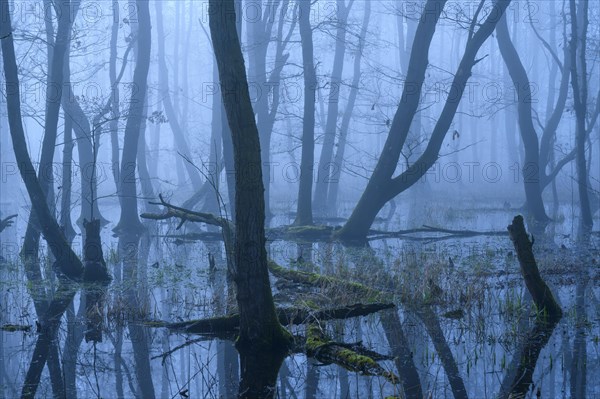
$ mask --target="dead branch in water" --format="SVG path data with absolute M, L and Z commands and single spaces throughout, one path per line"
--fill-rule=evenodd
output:
M 370 230 L 368 237 L 367 236 L 368 241 L 371 241 L 390 238 L 398 238 L 416 241 L 436 241 L 450 239 L 469 238 L 479 236 L 505 236 L 509 234 L 504 231 L 486 231 L 464 230 L 447 229 L 445 228 L 424 225 L 420 228 L 408 229 L 389 232 L 388 231 L 374 230 Z M 430 234 L 426 236 L 420 235 L 421 234 Z
M 164 220 L 174 218 L 180 219 L 180 222 L 176 229 L 180 229 L 186 221 L 202 223 L 228 229 L 233 231 L 230 221 L 224 218 L 218 217 L 211 214 L 189 210 L 181 207 L 176 206 L 165 201 L 161 194 L 159 194 L 160 202 L 150 202 L 150 204 L 157 205 L 162 205 L 166 210 L 163 214 L 143 213 L 139 216 L 145 219 L 158 220 Z
M 318 321 L 337 320 L 369 315 L 385 309 L 395 308 L 395 304 L 387 303 L 359 304 L 350 305 L 336 308 L 311 311 L 310 309 L 302 308 L 289 308 L 277 309 L 277 313 L 279 320 L 282 325 L 298 325 Z M 147 323 L 153 327 L 165 327 L 173 331 L 182 332 L 226 339 L 236 335 L 239 324 L 239 314 L 234 314 L 226 316 L 173 323 L 153 322 Z

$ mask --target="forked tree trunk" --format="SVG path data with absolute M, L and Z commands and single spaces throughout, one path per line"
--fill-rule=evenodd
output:
M 428 52 L 438 20 L 446 0 L 429 0 L 424 7 L 423 13 L 416 32 L 410 59 L 406 81 L 398 110 L 393 119 L 388 137 L 375 169 L 359 202 L 345 225 L 336 234 L 337 238 L 350 243 L 364 244 L 369 230 L 376 216 L 386 203 L 415 184 L 437 161 L 442 144 L 450 127 L 465 88 L 473 67 L 478 62 L 475 58 L 480 47 L 491 34 L 511 0 L 494 2 L 494 11 L 490 11 L 485 21 L 479 25 L 479 29 L 469 38 L 462 58 L 452 83 L 450 93 L 431 135 L 429 142 L 422 155 L 400 175 L 392 177 L 396 169 L 401 151 L 407 138 L 412 121 L 417 109 L 428 63 Z M 478 24 L 473 22 L 472 29 Z
M 36 174 L 27 149 L 21 113 L 19 80 L 12 33 L 12 27 L 9 4 L 8 0 L 2 0 L 0 4 L 0 13 L 6 17 L 0 26 L 0 34 L 5 77 L 8 118 L 15 156 L 21 176 L 24 182 L 32 204 L 33 209 L 39 221 L 41 230 L 56 260 L 57 271 L 68 279 L 81 280 L 84 266 L 72 250 L 56 220 L 49 210 L 45 193 Z M 49 355 L 57 359 L 56 346 L 56 335 L 61 318 L 67 307 L 71 302 L 75 292 L 69 283 L 61 279 L 53 300 L 49 303 L 44 315 L 40 315 L 42 329 L 37 341 L 23 387 L 22 397 L 27 398 L 34 397 L 38 387 L 42 371 Z M 62 390 L 55 389 L 55 394 L 59 395 L 64 394 Z M 54 141 L 56 138 L 56 126 L 54 125 Z M 63 75 L 60 67 L 58 79 Z M 56 110 L 56 122 L 58 118 L 58 110 Z

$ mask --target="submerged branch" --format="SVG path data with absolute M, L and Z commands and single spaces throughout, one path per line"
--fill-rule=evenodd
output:
M 371 241 L 392 238 L 419 241 L 429 241 L 464 238 L 479 236 L 507 236 L 507 231 L 490 231 L 456 230 L 424 225 L 420 228 L 394 231 L 370 230 L 367 239 Z M 151 203 L 161 205 L 165 208 L 165 212 L 161 214 L 145 213 L 140 215 L 143 219 L 164 220 L 173 218 L 180 219 L 178 230 L 186 222 L 192 222 L 203 223 L 227 229 L 231 233 L 234 225 L 228 220 L 211 214 L 194 211 L 168 203 L 159 195 L 160 203 Z M 294 241 L 298 240 L 313 241 L 330 241 L 334 239 L 333 233 L 340 229 L 340 226 L 318 225 L 314 226 L 284 226 L 267 229 L 266 234 L 268 240 L 283 240 Z M 193 233 L 171 237 L 178 239 L 178 244 L 190 240 L 207 240 L 211 241 L 220 238 L 212 234 L 204 234 Z M 225 235 L 225 240 L 232 238 L 229 232 L 229 237 Z M 423 237 L 422 233 L 429 234 Z
M 389 238 L 400 238 L 409 240 L 424 241 L 429 241 L 449 239 L 468 238 L 478 236 L 505 236 L 509 234 L 504 231 L 484 231 L 448 229 L 424 225 L 420 228 L 418 228 L 394 231 L 392 232 L 376 230 L 370 230 L 369 234 L 367 238 L 370 241 Z M 421 233 L 434 234 L 439 234 L 434 236 L 415 236 L 415 234 L 423 234 Z
M 277 313 L 279 320 L 282 325 L 298 325 L 318 321 L 337 320 L 369 315 L 376 312 L 387 309 L 394 308 L 395 304 L 387 303 L 359 304 L 361 303 L 330 309 L 314 311 L 304 308 L 295 308 L 277 309 Z M 153 327 L 164 327 L 174 331 L 196 334 L 212 337 L 227 339 L 234 337 L 237 333 L 239 325 L 239 314 L 234 314 L 226 316 L 173 323 L 153 322 L 146 323 Z

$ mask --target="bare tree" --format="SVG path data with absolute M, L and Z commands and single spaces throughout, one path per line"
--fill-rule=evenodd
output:
M 311 1 L 301 1 L 299 7 L 299 25 L 302 47 L 302 54 L 304 81 L 304 108 L 302 142 L 302 152 L 300 168 L 300 179 L 296 219 L 294 224 L 299 225 L 311 225 L 313 222 L 312 207 L 312 191 L 314 160 L 315 109 L 315 98 L 317 85 L 317 81 L 314 63 L 314 51 L 312 30 L 310 20 Z
M 506 18 L 504 16 L 497 25 L 497 39 L 501 53 L 516 90 L 518 99 L 517 109 L 518 113 L 518 123 L 525 150 L 524 164 L 522 166 L 522 171 L 528 208 L 535 220 L 541 223 L 546 223 L 549 219 L 546 214 L 542 196 L 542 188 L 540 183 L 539 140 L 533 124 L 531 105 L 532 94 L 529 79 L 516 50 L 510 40 Z
M 586 161 L 585 148 L 588 127 L 586 125 L 588 94 L 588 84 L 586 55 L 587 47 L 587 34 L 589 22 L 588 11 L 588 1 L 579 1 L 579 11 L 574 0 L 569 0 L 569 5 L 571 21 L 570 59 L 571 63 L 571 84 L 573 92 L 574 107 L 576 118 L 576 163 L 578 192 L 580 201 L 581 223 L 584 230 L 591 230 L 593 222 L 589 196 L 589 180 Z M 581 19 L 581 27 L 578 27 L 578 19 Z
M 336 165 L 332 164 L 335 139 L 338 125 L 340 92 L 342 84 L 342 76 L 347 45 L 346 40 L 347 23 L 348 17 L 355 0 L 350 0 L 347 5 L 345 0 L 336 0 L 335 43 L 334 58 L 329 85 L 327 116 L 322 147 L 318 165 L 313 204 L 313 209 L 321 214 L 326 213 L 326 208 L 328 189 L 331 179 L 331 175 Z M 360 36 L 358 40 L 364 40 Z
M 235 344 L 240 354 L 241 370 L 240 397 L 273 397 L 277 374 L 291 344 L 291 337 L 281 325 L 276 314 L 268 274 L 265 232 L 264 227 L 265 211 L 259 135 L 249 94 L 244 61 L 235 24 L 234 0 L 211 0 L 209 4 L 210 29 L 223 92 L 223 99 L 229 125 L 231 129 L 235 160 L 236 180 L 235 209 L 235 262 L 233 277 L 237 290 L 237 299 L 240 318 L 239 337 Z
M 13 40 L 13 35 L 9 4 L 8 0 L 3 0 L 0 4 L 0 13 L 6 17 L 0 27 L 0 36 L 2 44 L 2 53 L 6 86 L 8 118 L 13 147 L 21 176 L 24 182 L 41 230 L 56 260 L 55 265 L 60 277 L 58 286 L 53 299 L 46 307 L 44 313 L 40 315 L 41 331 L 36 343 L 31 361 L 22 390 L 22 398 L 34 398 L 43 369 L 49 356 L 55 347 L 56 336 L 62 315 L 71 302 L 76 291 L 69 282 L 81 280 L 83 273 L 83 265 L 79 259 L 72 250 L 56 220 L 50 211 L 46 199 L 46 194 L 32 164 L 27 148 L 21 113 L 19 80 Z M 57 78 L 61 80 L 62 68 L 58 68 Z M 55 389 L 55 395 L 61 395 L 62 390 Z M 52 129 L 48 129 L 49 135 L 52 139 Z M 56 137 L 56 129 L 54 129 L 54 140 Z M 56 55 L 56 45 L 53 53 Z M 56 121 L 59 113 L 56 112 Z M 55 114 L 46 114 L 50 116 Z
M 341 177 L 341 172 L 344 159 L 349 128 L 358 94 L 361 77 L 361 62 L 366 40 L 367 32 L 371 14 L 371 2 L 364 2 L 365 7 L 361 30 L 358 39 L 358 45 L 354 55 L 353 74 L 350 91 L 340 126 L 340 131 L 333 163 L 330 169 L 329 181 L 327 199 L 327 213 L 330 215 L 335 215 L 337 210 L 337 201 L 339 190 L 339 181 Z
M 400 175 L 393 177 L 403 147 L 406 141 L 412 121 L 417 109 L 428 63 L 428 53 L 438 20 L 446 1 L 442 0 L 429 0 L 425 5 L 415 36 L 405 84 L 398 109 L 393 119 L 387 139 L 382 152 L 365 190 L 352 214 L 344 226 L 336 234 L 339 239 L 347 242 L 364 243 L 367 234 L 377 214 L 387 202 L 416 183 L 437 160 L 441 146 L 452 122 L 473 67 L 480 61 L 475 58 L 480 47 L 492 33 L 499 19 L 503 14 L 511 0 L 497 1 L 483 23 L 478 23 L 477 18 L 483 5 L 482 1 L 472 21 L 466 47 L 451 86 L 451 94 L 446 101 L 433 130 L 427 146 L 421 156 Z M 475 25 L 480 28 L 475 32 Z
M 185 138 L 185 134 L 182 129 L 176 107 L 174 106 L 169 88 L 169 73 L 167 67 L 167 61 L 165 49 L 165 34 L 163 25 L 163 9 L 161 1 L 155 1 L 158 43 L 158 56 L 159 82 L 161 98 L 169 124 L 174 136 L 177 151 L 189 159 L 191 159 L 189 150 L 189 146 Z M 202 183 L 200 174 L 196 168 L 190 162 L 184 161 L 186 171 L 192 182 L 193 189 L 199 189 Z M 175 29 L 179 29 L 178 25 Z M 180 44 L 176 43 L 177 47 Z

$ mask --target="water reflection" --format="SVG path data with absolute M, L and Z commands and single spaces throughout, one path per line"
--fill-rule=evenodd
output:
M 498 398 L 519 398 L 526 397 L 527 393 L 534 388 L 533 383 L 533 376 L 541 351 L 548 343 L 552 334 L 560 319 L 559 317 L 552 317 L 548 320 L 541 317 L 536 319 L 534 324 L 530 331 L 524 336 L 519 344 L 502 382 Z M 536 387 L 535 395 L 541 398 L 541 386 Z M 572 396 L 575 397 L 584 397 L 582 396 Z
M 374 244 L 371 251 L 350 250 L 331 244 L 271 242 L 269 250 L 274 260 L 298 270 L 308 270 L 366 283 L 396 298 L 397 308 L 366 317 L 326 323 L 325 332 L 338 342 L 362 342 L 365 347 L 395 357 L 379 363 L 401 378 L 397 387 L 380 377 L 361 376 L 336 366 L 310 362 L 301 353 L 288 357 L 279 371 L 277 396 L 282 397 L 352 398 L 396 396 L 413 397 L 537 397 L 593 397 L 600 394 L 598 337 L 600 333 L 598 315 L 598 271 L 578 262 L 577 254 L 561 249 L 562 232 L 552 240 L 558 244 L 535 248 L 544 277 L 552 288 L 566 315 L 560 320 L 546 320 L 535 315 L 518 270 L 517 262 L 506 237 L 487 237 L 441 243 L 407 243 L 396 239 Z M 191 397 L 225 398 L 236 397 L 239 379 L 239 360 L 232 341 L 209 339 L 194 341 L 197 337 L 148 326 L 147 320 L 179 321 L 223 315 L 234 310 L 221 243 L 173 245 L 159 239 L 131 238 L 104 250 L 114 278 L 107 299 L 102 343 L 84 343 L 85 308 L 79 292 L 68 308 L 56 340 L 36 328 L 35 306 L 23 282 L 23 266 L 16 261 L 2 266 L 0 352 L 0 397 L 19 397 L 32 359 L 37 356 L 39 343 L 58 349 L 67 397 Z M 341 303 L 321 286 L 310 290 L 296 286 L 274 284 L 277 297 L 288 306 L 301 301 L 331 308 Z M 54 396 L 48 367 L 40 371 L 39 397 Z M 433 284 L 441 290 L 428 301 Z M 214 268 L 209 267 L 208 254 L 214 255 Z M 27 332 L 9 326 L 31 326 Z M 54 291 L 54 300 L 60 301 L 60 291 Z M 596 256 L 593 252 L 586 255 L 590 261 Z M 448 265 L 449 253 L 455 267 Z

